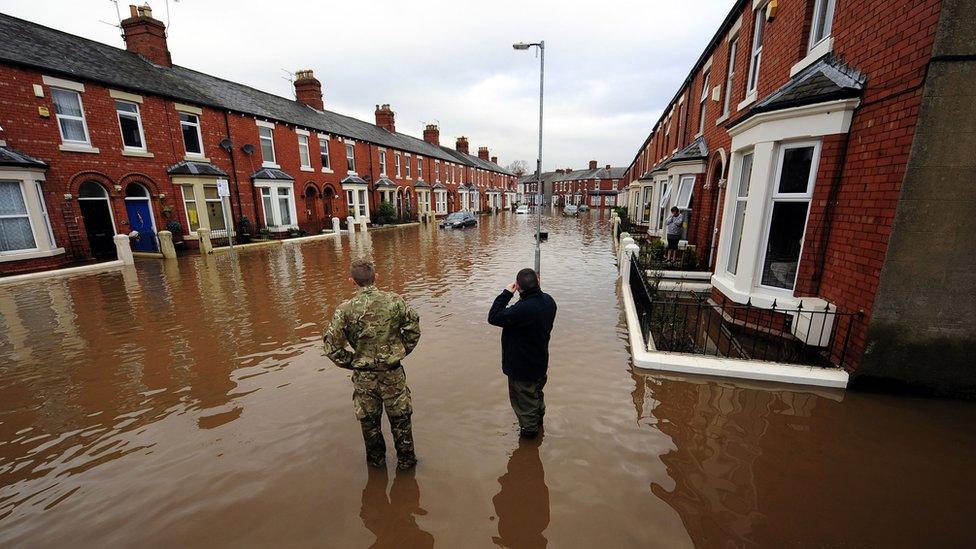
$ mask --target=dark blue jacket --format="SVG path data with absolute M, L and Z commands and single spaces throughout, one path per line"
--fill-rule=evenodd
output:
M 533 290 L 520 292 L 520 300 L 510 307 L 507 306 L 514 294 L 505 289 L 495 300 L 488 314 L 488 323 L 503 328 L 501 338 L 503 371 L 507 376 L 520 381 L 535 381 L 546 375 L 548 367 L 550 333 L 552 329 L 557 309 L 556 304 L 552 297 L 537 288 Z

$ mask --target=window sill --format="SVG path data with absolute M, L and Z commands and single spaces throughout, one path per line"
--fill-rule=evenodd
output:
M 5 262 L 17 261 L 49 257 L 65 253 L 64 248 L 54 248 L 56 249 L 44 250 L 32 250 L 20 252 L 4 252 L 0 253 L 0 263 Z
M 63 144 L 59 146 L 59 150 L 67 152 L 76 152 L 81 153 L 96 154 L 100 153 L 100 149 L 92 147 L 88 145 L 83 145 Z
M 819 43 L 809 50 L 808 54 L 802 59 L 791 67 L 790 72 L 790 77 L 792 77 L 824 56 L 832 51 L 833 41 L 833 37 L 831 36 L 821 40 Z
M 357 176 L 358 178 L 358 173 L 355 171 L 347 171 L 347 175 L 352 176 Z
M 145 151 L 133 150 L 123 150 L 122 153 L 123 156 L 134 157 L 150 158 L 154 158 L 154 154 Z
M 736 110 L 739 111 L 750 105 L 756 101 L 757 97 L 757 92 L 758 91 L 754 90 L 748 94 L 743 101 L 736 105 Z
M 323 173 L 335 173 L 331 169 L 323 167 L 320 171 Z
M 294 224 L 290 225 L 272 226 L 266 227 L 271 233 L 285 233 L 292 229 L 298 229 L 298 226 Z
M 214 239 L 227 238 L 227 230 L 212 230 L 210 236 L 212 240 Z M 183 240 L 199 240 L 199 235 L 195 232 L 191 232 L 183 235 Z M 230 231 L 230 236 L 235 237 L 237 236 L 236 231 Z
M 207 157 L 200 155 L 187 154 L 183 159 L 187 161 L 198 162 L 210 162 L 211 160 Z
M 729 119 L 730 113 L 726 113 L 721 116 L 715 121 L 715 125 L 718 126 L 720 125 Z
M 262 167 L 265 168 L 269 168 L 280 169 L 280 165 L 276 163 L 266 162 L 262 162 Z
M 703 131 L 699 131 L 694 135 L 693 139 L 696 139 L 702 136 L 703 135 Z
M 310 166 L 301 166 L 300 169 L 301 171 L 308 172 L 314 172 L 314 169 Z

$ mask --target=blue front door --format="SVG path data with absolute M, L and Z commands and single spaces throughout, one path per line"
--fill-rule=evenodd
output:
M 149 202 L 148 200 L 126 200 L 126 206 L 131 230 L 138 232 L 140 236 L 138 240 L 132 244 L 134 251 L 147 252 L 158 252 L 155 230 L 153 226 Z

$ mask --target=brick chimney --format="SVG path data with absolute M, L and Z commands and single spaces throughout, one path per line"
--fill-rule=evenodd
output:
M 488 161 L 489 159 L 489 151 L 488 147 L 479 147 L 478 153 L 478 157 L 483 160 Z
M 423 135 L 424 141 L 439 147 L 439 127 L 435 124 L 427 124 L 424 130 Z
M 491 158 L 491 162 L 497 165 L 498 163 L 498 157 L 496 156 L 492 156 Z
M 395 114 L 391 109 L 389 104 L 385 104 L 381 105 L 376 105 L 375 116 L 376 125 L 392 133 L 396 133 L 395 126 Z
M 608 163 L 605 167 L 606 170 L 610 170 L 611 169 L 611 165 L 609 164 Z
M 457 151 L 465 154 L 469 154 L 469 145 L 467 137 L 461 136 L 456 139 L 456 149 Z
M 589 163 L 589 169 L 592 170 L 596 170 L 598 166 L 598 164 L 596 160 L 591 160 Z
M 314 75 L 313 70 L 298 70 L 295 74 L 295 79 L 294 83 L 296 99 L 302 103 L 319 110 L 324 110 L 323 96 L 320 81 Z
M 152 11 L 148 4 L 140 6 L 130 5 L 130 17 L 120 22 L 127 50 L 139 54 L 154 64 L 168 67 L 172 66 L 171 56 L 168 49 L 165 25 L 160 21 L 152 17 Z

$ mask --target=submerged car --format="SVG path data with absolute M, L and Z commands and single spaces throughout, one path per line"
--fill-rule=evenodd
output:
M 526 205 L 519 205 L 515 212 L 517 214 L 528 214 L 529 212 L 529 207 Z
M 572 204 L 567 204 L 563 210 L 563 215 L 568 216 L 574 216 L 578 214 L 578 209 L 576 205 Z
M 462 228 L 470 226 L 474 226 L 477 224 L 477 220 L 474 215 L 469 212 L 456 212 L 449 215 L 440 225 L 441 228 Z
M 589 206 L 588 206 L 585 204 L 580 204 L 578 207 L 578 212 L 583 213 L 581 212 L 585 212 L 589 210 Z

